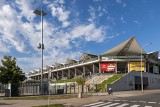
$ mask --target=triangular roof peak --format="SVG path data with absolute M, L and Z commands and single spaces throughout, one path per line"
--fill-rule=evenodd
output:
M 142 52 L 142 54 L 146 54 L 146 53 L 138 43 L 135 37 L 136 36 L 132 37 L 129 39 L 125 41 L 117 46 L 113 48 L 108 51 L 107 51 L 100 56 L 128 56 L 137 55 L 141 55 L 141 50 Z
M 80 56 L 80 61 L 89 59 L 94 58 L 99 56 L 96 55 L 87 53 L 83 53 L 81 57 Z
M 55 67 L 63 66 L 63 64 L 55 62 Z
M 73 59 L 67 58 L 65 62 L 65 64 L 76 63 L 77 61 Z
M 154 59 L 158 60 L 158 57 L 159 51 L 156 51 L 147 53 L 148 54 L 148 58 Z

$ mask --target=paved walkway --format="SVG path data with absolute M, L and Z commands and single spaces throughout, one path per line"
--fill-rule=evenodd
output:
M 87 104 L 103 100 L 111 100 L 118 97 L 124 97 L 135 96 L 147 94 L 154 93 L 160 93 L 160 90 L 146 90 L 142 93 L 141 91 L 128 91 L 114 92 L 114 94 L 112 95 L 107 95 L 107 93 L 95 93 L 94 96 L 85 98 L 74 98 L 68 99 L 54 100 L 50 100 L 50 104 L 55 104 L 59 103 L 67 105 L 71 105 L 75 107 L 81 107 L 81 105 Z M 46 105 L 48 104 L 48 100 L 0 100 L 0 107 L 29 107 L 39 105 Z M 67 106 L 70 107 L 72 106 Z

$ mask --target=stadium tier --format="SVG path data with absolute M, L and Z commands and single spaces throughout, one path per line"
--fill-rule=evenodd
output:
M 64 79 L 62 80 L 81 77 L 85 77 L 93 75 L 106 74 L 111 73 L 109 74 L 126 73 L 133 71 L 135 71 L 140 72 L 138 71 L 146 72 L 154 74 L 160 74 L 160 61 L 158 57 L 159 52 L 157 51 L 146 53 L 143 49 L 138 43 L 135 37 L 131 37 L 131 38 L 127 40 L 115 47 L 110 50 L 107 51 L 100 55 L 96 55 L 85 53 L 84 53 L 78 61 L 76 60 L 70 59 L 68 58 L 64 63 L 64 64 L 57 63 L 56 62 L 54 66 L 46 66 L 43 71 L 43 78 L 47 80 L 49 76 L 52 79 Z M 35 70 L 33 71 L 28 73 L 28 77 L 32 79 L 33 80 L 40 80 L 41 76 L 41 70 Z

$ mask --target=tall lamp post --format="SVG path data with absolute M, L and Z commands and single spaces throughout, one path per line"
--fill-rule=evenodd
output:
M 143 88 L 144 90 L 143 83 L 143 79 L 142 66 L 142 51 L 143 49 L 141 47 L 141 90 L 143 94 Z M 153 43 L 148 43 L 144 45 L 143 48 L 148 45 L 152 44 Z
M 43 16 L 44 16 L 47 14 L 43 12 L 43 7 L 41 7 L 41 12 L 40 10 L 36 10 L 32 13 L 38 14 L 37 15 L 41 16 L 41 23 L 42 27 L 41 31 L 42 39 L 40 44 L 39 42 L 38 49 L 41 49 L 41 93 L 43 96 L 43 51 L 44 47 L 43 40 Z
M 49 70 L 48 75 L 48 105 L 50 105 L 50 89 L 51 77 L 51 70 Z

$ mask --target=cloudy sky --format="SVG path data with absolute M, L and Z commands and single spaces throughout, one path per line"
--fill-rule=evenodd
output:
M 44 18 L 44 43 L 45 47 L 44 52 L 44 67 L 47 65 L 54 65 L 55 62 L 59 62 L 62 63 L 68 58 L 78 59 L 84 52 L 98 55 L 101 54 L 133 36 L 135 36 L 137 40 L 142 47 L 145 46 L 144 49 L 147 52 L 158 50 L 159 52 L 160 48 L 160 0 L 42 0 L 1 0 L 0 5 L 0 58 L 3 58 L 4 55 L 9 55 L 17 58 L 17 64 L 22 68 L 25 73 L 34 69 L 39 69 L 41 65 L 41 50 L 37 49 L 37 43 L 41 43 L 41 18 L 33 13 L 34 10 L 38 9 L 40 10 L 42 5 L 44 12 L 48 14 Z M 144 45 L 150 42 L 153 44 L 149 46 Z

